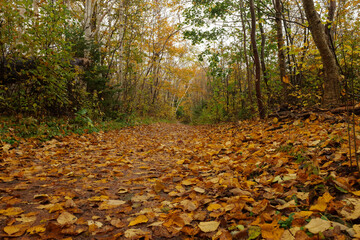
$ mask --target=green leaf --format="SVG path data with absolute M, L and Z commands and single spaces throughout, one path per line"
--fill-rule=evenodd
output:
M 249 236 L 248 240 L 255 239 L 259 236 L 260 236 L 261 232 L 261 228 L 257 226 L 251 226 L 250 225 L 249 230 L 248 232 Z

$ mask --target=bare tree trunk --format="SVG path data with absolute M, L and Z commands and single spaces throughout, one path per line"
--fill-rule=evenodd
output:
M 329 46 L 326 33 L 325 32 L 325 28 L 321 21 L 318 14 L 315 9 L 313 0 L 302 0 L 307 19 L 309 23 L 309 27 L 315 43 L 320 53 L 323 65 L 324 73 L 325 77 L 324 82 L 323 106 L 337 106 L 340 102 L 340 86 L 339 82 L 340 78 L 340 72 L 334 55 Z
M 251 107 L 253 106 L 253 102 L 252 91 L 250 73 L 250 67 L 247 52 L 247 36 L 246 31 L 245 22 L 243 14 L 243 8 L 244 8 L 243 4 L 243 0 L 241 0 L 240 3 L 240 13 L 242 25 L 243 35 L 243 43 L 244 55 L 246 67 L 246 76 L 248 87 L 248 93 Z
M 259 28 L 261 35 L 261 49 L 260 53 L 261 67 L 263 75 L 264 83 L 265 83 L 268 96 L 268 102 L 270 101 L 271 97 L 271 90 L 268 84 L 269 80 L 269 75 L 268 77 L 265 61 L 265 50 L 266 38 L 264 30 L 262 23 L 259 22 Z M 259 8 L 258 7 L 258 13 L 260 19 L 261 17 L 261 16 Z
M 261 68 L 259 56 L 256 41 L 256 17 L 254 7 L 254 0 L 250 0 L 251 23 L 251 42 L 254 56 L 255 70 L 255 77 L 256 75 L 255 84 L 255 88 L 256 92 L 257 100 L 259 115 L 261 119 L 265 118 L 265 107 L 264 109 L 261 93 L 261 88 L 260 84 L 261 76 Z
M 284 49 L 283 51 L 284 44 L 283 33 L 281 16 L 282 16 L 282 10 L 281 0 L 275 0 L 275 4 L 276 18 L 277 41 L 278 51 L 278 61 L 280 73 L 280 79 L 283 83 L 283 87 L 285 90 L 286 96 L 288 92 L 287 87 L 287 82 L 286 69 L 285 58 Z M 287 98 L 287 96 L 284 97 Z
M 93 12 L 93 8 L 92 4 L 93 0 L 85 0 L 85 4 L 84 23 L 84 37 L 87 44 L 90 42 L 92 36 L 91 27 L 91 21 Z M 90 54 L 90 52 L 88 48 L 85 48 L 84 55 L 84 57 L 88 58 Z

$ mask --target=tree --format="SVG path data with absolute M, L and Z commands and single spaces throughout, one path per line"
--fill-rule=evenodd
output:
M 280 73 L 280 79 L 283 83 L 285 90 L 287 89 L 286 77 L 286 71 L 285 56 L 283 48 L 284 46 L 283 33 L 281 16 L 282 14 L 281 8 L 282 10 L 281 1 L 282 0 L 275 0 L 274 5 L 276 13 L 275 21 L 276 21 L 277 40 L 278 50 L 278 62 Z
M 341 76 L 338 65 L 337 65 L 335 56 L 331 50 L 329 46 L 329 41 L 326 34 L 324 25 L 322 24 L 319 16 L 315 9 L 314 2 L 313 0 L 302 0 L 305 12 L 309 25 L 310 31 L 313 37 L 315 43 L 320 53 L 323 66 L 324 73 L 323 98 L 323 106 L 337 106 L 340 102 L 340 85 L 339 81 Z
M 255 82 L 255 86 L 259 115 L 261 119 L 265 118 L 265 109 L 263 105 L 263 102 L 261 94 L 261 88 L 260 84 L 261 76 L 261 68 L 259 55 L 256 42 L 256 18 L 254 5 L 254 1 L 250 0 L 251 23 L 251 43 L 253 51 L 254 57 L 255 71 L 255 75 L 256 79 Z

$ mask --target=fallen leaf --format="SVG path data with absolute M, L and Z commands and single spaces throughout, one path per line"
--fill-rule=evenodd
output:
M 38 216 L 28 216 L 22 215 L 18 218 L 16 218 L 16 222 L 17 221 L 25 223 L 28 223 L 36 221 L 37 217 Z
M 128 226 L 133 226 L 139 224 L 148 222 L 148 219 L 146 215 L 140 215 L 138 216 L 133 220 L 130 222 Z
M 324 220 L 320 218 L 317 218 L 313 219 L 306 225 L 305 226 L 306 229 L 312 233 L 315 234 L 326 231 L 327 230 L 331 227 L 331 222 L 326 220 Z
M 353 229 L 355 233 L 356 234 L 352 237 L 360 238 L 360 224 L 355 224 L 354 226 L 353 224 Z
M 9 235 L 15 235 L 13 234 L 18 233 L 20 232 L 24 233 L 26 229 L 29 226 L 25 224 L 20 224 L 18 225 L 13 225 L 4 227 L 3 231 Z
M 89 227 L 92 226 L 96 226 L 97 228 L 101 228 L 103 225 L 104 224 L 98 221 L 88 220 L 87 223 Z
M 124 188 L 119 188 L 117 194 L 124 194 L 128 192 L 128 189 Z
M 327 204 L 334 198 L 330 195 L 331 194 L 327 192 L 321 197 L 319 197 L 316 204 L 311 206 L 310 209 L 312 211 L 318 211 L 322 212 L 326 210 L 327 206 Z
M 196 187 L 195 186 L 194 191 L 200 193 L 205 193 L 205 190 L 203 188 Z
M 119 200 L 105 200 L 100 204 L 99 209 L 100 210 L 104 210 L 116 208 L 126 203 L 125 201 Z
M 196 210 L 198 208 L 196 204 L 194 202 L 187 199 L 184 200 L 179 203 L 184 207 L 185 210 L 192 211 Z
M 111 225 L 117 227 L 117 228 L 121 228 L 126 226 L 126 224 L 119 219 L 112 219 L 110 222 Z
M 183 180 L 181 183 L 186 186 L 193 185 L 196 183 L 192 180 L 186 179 L 187 180 Z
M 222 206 L 219 204 L 215 203 L 211 203 L 207 208 L 208 211 L 214 211 L 220 209 Z
M 21 208 L 17 207 L 12 207 L 10 208 L 5 209 L 1 210 L 0 209 L 0 214 L 2 215 L 9 216 L 13 216 L 18 215 L 24 212 Z
M 57 219 L 57 221 L 60 225 L 64 226 L 65 225 L 69 225 L 73 224 L 77 221 L 77 217 L 68 212 L 65 212 L 61 213 Z
M 129 229 L 124 232 L 124 236 L 127 238 L 132 238 L 130 239 L 134 238 L 138 239 L 142 237 L 144 237 L 150 234 L 150 232 L 144 231 L 140 229 Z
M 11 147 L 11 145 L 9 144 L 4 144 L 2 147 L 2 149 L 5 153 L 9 153 L 8 152 Z
M 292 200 L 280 206 L 275 207 L 279 210 L 285 209 L 288 208 L 294 208 L 296 207 L 296 203 L 295 200 Z
M 106 200 L 110 199 L 109 198 L 109 196 L 103 195 L 99 196 L 94 196 L 88 199 L 88 201 L 93 202 L 98 202 Z
M 358 219 L 360 216 L 360 199 L 354 198 L 350 198 L 346 199 L 348 203 L 348 206 L 344 207 L 340 212 L 346 219 L 351 220 Z
M 249 237 L 248 238 L 249 240 L 258 238 L 259 235 L 260 237 L 261 232 L 261 228 L 258 226 L 250 226 L 248 232 Z
M 30 234 L 30 235 L 44 232 L 46 231 L 46 229 L 45 225 L 37 225 L 39 226 L 35 226 L 30 228 L 25 231 Z
M 211 221 L 207 222 L 201 222 L 198 224 L 198 228 L 199 227 L 201 231 L 206 232 L 211 232 L 216 231 L 220 224 L 220 222 L 214 221 Z

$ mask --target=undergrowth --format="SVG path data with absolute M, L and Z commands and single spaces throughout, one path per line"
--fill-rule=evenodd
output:
M 93 121 L 88 115 L 86 110 L 81 110 L 75 114 L 75 117 L 71 118 L 57 118 L 49 117 L 41 119 L 37 119 L 33 117 L 12 116 L 10 117 L 0 117 L 0 146 L 6 144 L 11 144 L 11 145 L 19 143 L 23 139 L 27 139 L 32 138 L 41 141 L 47 141 L 57 137 L 62 137 L 73 134 L 80 134 L 114 130 L 137 125 L 146 125 L 158 122 L 171 122 L 170 120 L 158 119 L 148 117 L 142 118 L 131 116 L 112 120 L 102 121 Z

